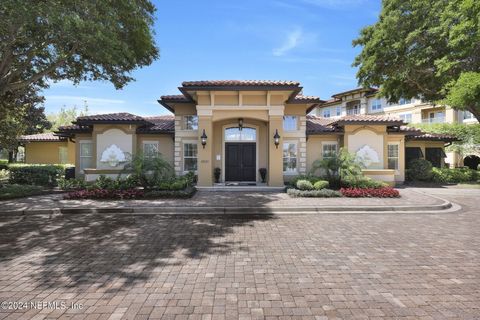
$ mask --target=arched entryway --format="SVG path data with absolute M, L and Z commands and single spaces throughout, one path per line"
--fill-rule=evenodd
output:
M 480 163 L 480 157 L 479 157 L 475 155 L 469 155 L 465 157 L 463 163 L 464 161 L 464 166 L 466 166 L 470 168 L 470 169 L 477 170 Z

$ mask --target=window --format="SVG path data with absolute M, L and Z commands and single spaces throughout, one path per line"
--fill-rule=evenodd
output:
M 59 160 L 61 164 L 65 164 L 68 163 L 68 148 L 66 147 L 59 147 Z
M 154 157 L 158 155 L 159 153 L 159 146 L 157 141 L 144 141 L 143 144 L 143 152 L 146 158 L 147 157 Z
M 403 105 L 410 104 L 412 102 L 411 99 L 409 99 L 401 98 L 398 102 L 397 104 L 399 105 Z
M 469 119 L 473 119 L 474 118 L 472 113 L 468 111 L 463 111 L 463 119 L 465 120 Z
M 337 144 L 335 143 L 326 143 L 322 145 L 322 158 L 325 159 L 332 158 L 336 156 L 337 152 Z
M 399 145 L 397 144 L 388 144 L 388 169 L 391 169 L 398 170 L 399 166 Z
M 186 115 L 188 116 L 184 116 L 184 126 L 185 130 L 198 130 L 198 117 L 194 115 Z
M 93 145 L 91 141 L 80 141 L 79 145 L 80 153 L 79 157 L 80 159 L 80 172 L 84 172 L 82 171 L 87 168 L 91 168 L 93 164 Z
M 283 172 L 287 174 L 293 174 L 297 172 L 297 147 L 296 143 L 290 142 L 285 142 L 283 145 Z
M 374 99 L 372 102 L 371 107 L 371 111 L 381 111 L 383 109 L 381 99 Z
M 283 129 L 286 131 L 293 131 L 297 130 L 297 117 L 295 116 L 284 116 L 283 119 Z
M 225 141 L 256 141 L 256 129 L 246 127 L 241 130 L 237 127 L 233 127 L 235 128 L 229 128 L 225 129 Z
M 331 109 L 327 108 L 323 110 L 323 117 L 328 118 L 331 116 L 330 110 Z
M 339 106 L 337 107 L 336 108 L 336 116 L 341 116 L 342 112 L 342 108 L 343 107 Z
M 195 143 L 185 143 L 183 149 L 184 170 L 185 172 L 192 171 L 196 171 L 197 169 L 197 144 Z
M 404 121 L 406 123 L 411 123 L 412 121 L 412 114 L 410 113 L 404 113 L 406 114 L 401 114 L 399 115 L 400 119 Z

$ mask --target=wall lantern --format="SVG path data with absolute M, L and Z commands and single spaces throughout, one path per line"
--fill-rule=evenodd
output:
M 207 136 L 204 128 L 203 131 L 203 132 L 201 136 L 201 143 L 203 147 L 204 149 L 207 141 Z
M 274 139 L 274 143 L 277 149 L 278 149 L 279 144 L 280 140 L 280 136 L 278 132 L 278 129 L 276 129 L 275 134 L 273 137 Z
M 243 120 L 244 122 L 243 118 L 239 118 L 238 121 L 238 126 L 240 131 L 242 131 L 243 127 Z

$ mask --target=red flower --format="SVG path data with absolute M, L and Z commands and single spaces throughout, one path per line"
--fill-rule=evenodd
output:
M 387 198 L 400 197 L 399 191 L 391 187 L 383 187 L 381 188 L 341 188 L 340 191 L 345 197 L 372 197 Z

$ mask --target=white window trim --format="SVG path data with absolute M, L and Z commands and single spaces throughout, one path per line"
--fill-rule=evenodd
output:
M 93 162 L 94 159 L 93 154 L 93 140 L 80 140 L 79 142 L 78 140 L 79 146 L 79 172 L 83 174 L 84 172 L 84 170 L 80 167 L 81 163 L 81 158 L 91 158 Z M 82 148 L 81 145 L 84 144 L 91 144 L 92 148 L 92 156 L 88 157 L 82 156 L 81 152 Z
M 282 121 L 282 127 L 285 132 L 294 132 L 299 130 L 299 117 L 296 115 L 284 115 Z M 285 117 L 294 117 L 295 119 L 295 129 L 285 129 L 285 124 L 284 126 L 285 121 Z
M 196 173 L 194 174 L 197 174 L 199 165 L 198 159 L 199 145 L 198 141 L 192 140 L 186 140 L 182 141 L 182 172 L 185 174 L 189 173 L 191 171 L 186 171 L 185 168 L 185 144 L 193 144 L 197 145 L 197 157 L 196 155 L 197 163 L 197 170 L 193 171 Z M 187 157 L 190 158 L 194 158 L 192 157 Z
M 282 167 L 283 175 L 298 175 L 299 158 L 298 141 L 296 140 L 284 140 L 282 146 Z M 296 155 L 296 167 L 295 171 L 283 171 L 283 158 L 284 160 L 283 154 L 283 150 L 284 144 L 293 144 L 295 145 Z
M 400 171 L 400 143 L 398 142 L 388 142 L 387 145 L 387 161 L 386 166 L 388 170 L 388 162 L 390 158 L 394 159 L 392 158 L 394 157 L 389 157 L 388 150 L 388 146 L 391 145 L 396 145 L 398 149 L 398 157 L 396 158 L 397 160 L 397 168 L 395 169 L 393 169 L 397 175 Z
M 338 142 L 332 142 L 334 141 L 330 142 L 326 141 L 327 142 L 322 142 L 321 151 L 321 158 L 324 159 L 325 159 L 324 154 L 324 146 L 327 145 L 335 145 L 336 149 L 336 151 L 337 155 L 339 150 L 338 146 Z

